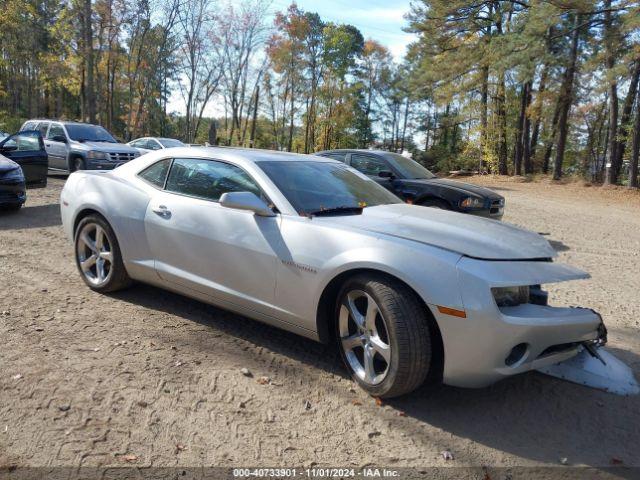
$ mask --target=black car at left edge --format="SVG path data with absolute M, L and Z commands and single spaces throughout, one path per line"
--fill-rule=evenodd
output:
M 41 134 L 36 131 L 25 131 L 12 135 L 6 136 L 0 132 L 0 207 L 12 209 L 18 209 L 26 202 L 26 187 L 47 187 L 48 159 Z
M 488 188 L 453 180 L 441 179 L 414 160 L 393 152 L 374 150 L 350 150 L 342 149 L 322 151 L 314 154 L 341 161 L 368 176 L 395 194 L 407 203 L 450 210 L 500 220 L 504 213 L 505 198 Z

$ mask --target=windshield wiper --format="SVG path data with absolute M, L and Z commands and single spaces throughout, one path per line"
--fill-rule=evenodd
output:
M 348 214 L 348 213 L 357 214 L 361 214 L 364 207 L 356 206 L 339 206 L 341 207 L 325 208 L 316 211 L 308 212 L 307 214 L 309 217 L 325 215 L 339 214 L 343 213 Z

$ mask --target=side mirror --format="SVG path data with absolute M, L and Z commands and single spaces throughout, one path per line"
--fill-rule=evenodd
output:
M 392 179 L 395 177 L 393 173 L 390 171 L 380 171 L 378 174 L 379 177 L 383 178 L 387 178 Z
M 275 214 L 264 201 L 252 192 L 228 192 L 221 195 L 219 202 L 221 206 L 228 208 L 252 211 L 258 216 L 271 217 L 275 216 Z
M 56 142 L 67 143 L 67 140 L 65 136 L 63 135 L 56 135 L 52 137 L 51 140 Z

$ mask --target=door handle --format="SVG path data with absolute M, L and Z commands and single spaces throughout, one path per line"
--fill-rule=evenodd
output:
M 163 218 L 169 218 L 171 215 L 171 211 L 167 209 L 168 208 L 164 205 L 160 205 L 156 207 L 152 207 L 152 211 L 158 215 Z
M 51 147 L 51 144 L 45 144 L 46 147 Z

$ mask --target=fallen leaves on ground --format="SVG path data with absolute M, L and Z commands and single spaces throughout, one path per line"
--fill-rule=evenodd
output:
M 443 457 L 445 461 L 454 460 L 454 457 L 452 453 L 448 450 L 445 450 L 441 452 L 441 456 Z

